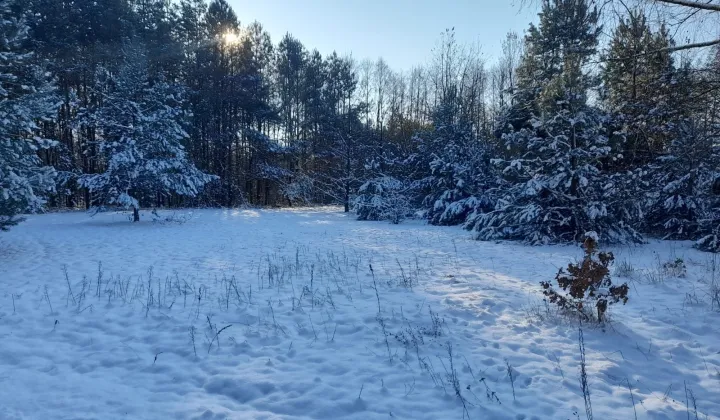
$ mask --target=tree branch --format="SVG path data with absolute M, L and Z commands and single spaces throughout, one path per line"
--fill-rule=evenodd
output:
M 656 2 L 668 4 L 688 7 L 698 9 L 720 12 L 720 5 L 716 4 L 707 3 L 703 3 L 699 1 L 693 0 L 655 0 Z
M 639 57 L 651 55 L 664 52 L 671 52 L 669 53 L 680 51 L 697 48 L 702 48 L 720 45 L 720 39 L 715 39 L 715 40 L 697 43 L 686 44 L 682 45 L 663 48 L 623 57 L 615 58 L 606 57 L 606 61 L 622 61 L 634 58 L 635 57 Z
M 715 39 L 715 40 L 703 42 L 687 44 L 678 46 L 670 47 L 663 49 L 655 51 L 656 52 L 660 52 L 664 51 L 673 52 L 690 49 L 697 48 L 712 47 L 710 46 L 720 45 L 720 39 Z

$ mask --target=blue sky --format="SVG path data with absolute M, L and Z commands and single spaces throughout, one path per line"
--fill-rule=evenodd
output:
M 406 70 L 423 63 L 429 58 L 441 32 L 454 26 L 457 39 L 464 43 L 478 43 L 488 62 L 492 62 L 501 52 L 501 42 L 510 29 L 522 34 L 530 22 L 537 20 L 537 10 L 527 7 L 521 8 L 517 0 L 247 0 L 228 0 L 244 25 L 256 20 L 263 24 L 276 44 L 287 31 L 299 38 L 308 49 L 316 48 L 324 55 L 336 51 L 342 55 L 350 53 L 357 59 L 383 57 L 394 70 Z

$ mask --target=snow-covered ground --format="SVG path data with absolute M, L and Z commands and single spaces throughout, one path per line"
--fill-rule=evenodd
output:
M 472 419 L 585 419 L 585 407 L 579 383 L 578 326 L 545 317 L 538 282 L 553 278 L 559 268 L 582 255 L 578 247 L 533 247 L 472 241 L 462 229 L 427 226 L 413 222 L 395 226 L 381 222 L 359 222 L 335 209 L 274 210 L 196 210 L 186 223 L 154 223 L 146 212 L 142 223 L 129 223 L 126 215 L 70 213 L 33 216 L 0 238 L 0 419 L 148 419 L 191 418 L 212 419 L 337 418 Z M 640 247 L 614 249 L 618 262 L 629 261 L 634 269 L 617 273 L 632 287 L 629 304 L 611 308 L 613 321 L 609 329 L 584 328 L 584 334 L 592 409 L 596 419 L 718 419 L 720 415 L 720 313 L 711 298 L 712 282 L 720 283 L 720 257 L 694 251 L 687 242 L 656 242 Z M 661 269 L 662 263 L 682 258 L 688 272 Z

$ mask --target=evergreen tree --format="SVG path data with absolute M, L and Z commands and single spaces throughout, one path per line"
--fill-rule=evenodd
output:
M 394 224 L 398 224 L 412 215 L 413 210 L 409 196 L 410 187 L 402 180 L 392 176 L 384 175 L 380 175 L 367 181 L 358 188 L 358 193 L 353 206 L 359 220 L 369 220 L 373 221 L 382 220 L 389 221 Z
M 357 79 L 352 69 L 353 64 L 350 59 L 340 57 L 335 52 L 325 60 L 325 71 L 327 76 L 324 82 L 322 92 L 322 113 L 318 132 L 320 140 L 316 167 L 314 176 L 318 184 L 322 185 L 323 192 L 331 202 L 342 204 L 345 211 L 349 212 L 355 194 L 361 183 L 360 179 L 363 172 L 363 164 L 364 146 L 371 133 L 361 124 L 360 115 L 364 110 L 364 104 L 354 104 L 352 100 L 357 84 Z
M 181 142 L 188 136 L 181 125 L 184 112 L 182 107 L 183 91 L 163 79 L 151 80 L 148 74 L 147 58 L 141 46 L 134 45 L 125 51 L 125 60 L 116 77 L 104 69 L 100 69 L 98 90 L 104 95 L 102 105 L 94 109 L 87 109 L 85 119 L 100 129 L 103 138 L 98 147 L 104 157 L 105 172 L 97 174 L 87 174 L 80 177 L 80 184 L 89 190 L 98 209 L 105 205 L 133 208 L 133 220 L 138 221 L 141 202 L 157 195 L 164 196 L 172 194 L 194 197 L 199 193 L 203 186 L 215 178 L 200 171 L 189 161 Z
M 695 245 L 700 250 L 717 253 L 720 252 L 720 144 L 716 141 L 714 145 L 710 159 L 707 160 L 707 172 L 703 174 L 702 182 L 701 186 L 702 196 L 706 198 L 702 216 L 699 221 L 699 232 L 700 236 Z
M 627 18 L 622 18 L 614 31 L 612 40 L 605 58 L 602 75 L 604 84 L 603 94 L 605 102 L 615 116 L 613 122 L 625 135 L 622 148 L 625 158 L 621 163 L 634 167 L 647 163 L 663 153 L 671 136 L 668 132 L 674 122 L 682 118 L 683 113 L 677 99 L 679 95 L 679 87 L 672 57 L 667 49 L 673 45 L 667 30 L 663 25 L 656 32 L 651 29 L 644 14 L 633 10 Z
M 590 58 L 595 54 L 601 29 L 598 23 L 599 13 L 588 0 L 542 0 L 542 9 L 539 15 L 539 26 L 531 24 L 525 38 L 525 50 L 517 72 L 518 84 L 513 100 L 514 105 L 505 117 L 506 121 L 512 121 L 517 118 L 519 125 L 514 127 L 526 126 L 533 116 L 540 116 L 548 112 L 553 112 L 569 93 L 571 101 L 584 103 L 588 90 L 596 81 L 586 71 L 585 66 Z M 571 81 L 567 78 L 571 75 L 576 79 Z
M 114 71 L 121 60 L 120 52 L 122 45 L 122 40 L 132 34 L 134 17 L 128 0 L 24 0 L 16 3 L 26 8 L 33 49 L 38 57 L 48 61 L 48 69 L 56 80 L 57 92 L 62 101 L 54 120 L 44 124 L 43 129 L 47 136 L 59 141 L 57 147 L 42 153 L 43 162 L 55 167 L 58 173 L 58 186 L 62 188 L 61 193 L 51 198 L 51 204 L 58 206 L 75 206 L 83 204 L 89 206 L 89 195 L 76 183 L 79 173 L 94 173 L 98 171 L 98 151 L 93 145 L 97 144 L 96 127 L 76 124 L 79 109 L 94 106 L 100 99 L 92 88 L 95 83 L 95 69 L 99 64 Z
M 177 33 L 175 28 L 179 25 L 181 18 L 180 13 L 181 9 L 175 4 L 167 0 L 130 0 L 134 10 L 134 35 L 141 39 L 148 52 L 148 63 L 150 74 L 157 74 L 161 73 L 171 80 L 179 76 L 179 67 L 183 58 L 181 38 Z
M 449 94 L 434 112 L 432 129 L 417 136 L 417 141 L 421 144 L 419 151 L 431 160 L 427 165 L 430 172 L 428 178 L 423 181 L 429 190 L 423 201 L 426 217 L 431 224 L 440 225 L 455 225 L 463 223 L 471 212 L 483 212 L 492 208 L 492 200 L 489 192 L 492 173 L 489 163 L 487 146 L 473 135 L 472 125 L 460 112 L 460 104 L 456 96 Z
M 649 180 L 647 184 L 651 186 L 647 195 L 644 223 L 644 230 L 667 239 L 698 239 L 702 229 L 701 222 L 708 214 L 712 191 L 709 187 L 716 176 L 718 160 L 713 158 L 713 146 L 711 140 L 701 134 L 690 120 L 673 131 L 677 133 L 677 138 L 673 139 L 667 152 L 646 167 L 646 173 Z
M 208 32 L 208 39 L 196 59 L 202 67 L 199 77 L 202 88 L 199 93 L 201 100 L 200 114 L 202 118 L 202 126 L 206 144 L 204 145 L 208 171 L 219 176 L 219 183 L 213 191 L 219 203 L 228 207 L 244 202 L 245 198 L 238 181 L 238 161 L 234 152 L 238 142 L 238 134 L 243 128 L 237 111 L 243 96 L 239 83 L 241 76 L 238 71 L 238 55 L 242 52 L 238 34 L 240 25 L 237 16 L 226 0 L 213 0 L 209 4 L 204 23 Z
M 280 42 L 276 50 L 275 64 L 276 88 L 278 95 L 283 138 L 291 145 L 295 146 L 300 139 L 301 123 L 301 113 L 302 77 L 307 58 L 307 53 L 301 42 L 287 33 Z M 296 167 L 302 162 L 295 162 Z
M 11 8 L 15 5 L 13 0 L 0 0 L 0 122 L 0 204 L 0 230 L 5 230 L 21 221 L 20 213 L 40 211 L 45 203 L 45 196 L 55 190 L 54 171 L 52 167 L 42 166 L 37 150 L 54 146 L 54 142 L 38 136 L 39 128 L 36 121 L 51 119 L 57 108 L 52 86 L 43 69 L 34 62 L 36 57 L 28 50 L 27 40 L 28 27 L 22 16 L 18 17 Z
M 623 205 L 618 206 L 611 195 L 616 189 L 602 169 L 603 163 L 620 157 L 610 146 L 611 131 L 608 126 L 608 116 L 587 104 L 588 91 L 595 83 L 595 79 L 584 67 L 595 52 L 599 33 L 598 14 L 585 0 L 544 0 L 538 29 L 532 25 L 526 38 L 526 50 L 519 72 L 520 89 L 515 107 L 511 108 L 501 123 L 506 128 L 501 141 L 506 150 L 506 157 L 494 161 L 501 167 L 507 186 L 500 196 L 493 211 L 476 215 L 465 225 L 481 239 L 515 239 L 534 244 L 580 241 L 587 231 L 596 231 L 604 242 L 638 241 L 641 237 L 631 227 Z
M 716 47 L 711 55 L 707 68 L 706 76 L 701 84 L 701 91 L 706 93 L 703 103 L 705 111 L 701 120 L 704 124 L 705 128 L 704 132 L 713 145 L 712 153 L 708 162 L 709 173 L 704 177 L 707 181 L 704 186 L 708 198 L 707 213 L 700 222 L 701 232 L 702 237 L 696 242 L 696 247 L 702 250 L 712 252 L 720 252 L 720 95 L 717 94 L 720 90 L 720 47 Z
M 614 185 L 601 170 L 602 161 L 613 158 L 613 153 L 608 144 L 607 117 L 590 107 L 575 111 L 564 110 L 547 119 L 534 121 L 534 129 L 525 129 L 503 136 L 504 143 L 511 148 L 522 150 L 522 154 L 509 160 L 500 159 L 495 162 L 503 167 L 503 175 L 510 185 L 500 196 L 494 210 L 477 216 L 465 226 L 474 231 L 479 239 L 487 240 L 502 239 L 513 239 L 535 244 L 542 244 L 579 241 L 587 231 L 596 231 L 603 242 L 625 242 L 642 240 L 630 225 L 623 208 L 613 201 Z
M 422 195 L 418 193 L 422 185 L 421 181 L 428 168 L 425 157 L 407 153 L 396 144 L 386 143 L 380 136 L 376 129 L 372 135 L 366 137 L 362 147 L 365 160 L 363 177 L 364 181 L 358 189 L 357 193 L 352 206 L 358 220 L 385 220 L 396 224 L 413 215 L 422 199 Z M 422 159 L 419 165 L 415 159 Z

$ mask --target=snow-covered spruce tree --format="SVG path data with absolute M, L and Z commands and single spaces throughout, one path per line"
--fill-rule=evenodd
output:
M 519 81 L 515 104 L 505 113 L 507 117 L 499 122 L 504 130 L 500 142 L 506 149 L 503 157 L 493 161 L 502 168 L 507 186 L 499 197 L 494 210 L 469 218 L 465 227 L 475 232 L 479 240 L 510 239 L 535 244 L 581 241 L 585 232 L 596 231 L 601 242 L 617 242 L 640 241 L 640 236 L 630 225 L 626 211 L 626 203 L 618 203 L 613 196 L 618 184 L 610 182 L 610 176 L 602 171 L 603 163 L 622 157 L 610 147 L 610 137 L 613 133 L 608 124 L 610 118 L 599 110 L 587 104 L 588 91 L 596 85 L 596 79 L 585 71 L 586 65 L 595 52 L 599 32 L 597 11 L 584 0 L 544 0 L 538 28 L 532 25 L 526 37 L 526 51 L 518 71 Z
M 427 160 L 411 146 L 406 149 L 401 144 L 388 141 L 380 136 L 367 132 L 360 145 L 362 153 L 366 157 L 362 172 L 358 173 L 357 179 L 360 183 L 352 203 L 352 209 L 356 214 L 358 220 L 369 221 L 385 220 L 395 224 L 399 223 L 407 218 L 414 217 L 422 198 L 418 192 L 422 185 L 423 178 L 428 172 Z
M 102 105 L 95 109 L 86 110 L 86 118 L 99 130 L 102 139 L 98 146 L 104 157 L 105 172 L 82 175 L 79 180 L 80 184 L 90 190 L 96 210 L 106 205 L 133 209 L 133 221 L 139 221 L 140 202 L 145 197 L 173 194 L 195 197 L 204 185 L 217 177 L 200 172 L 189 160 L 181 143 L 187 136 L 182 124 L 185 113 L 183 109 L 183 90 L 159 76 L 153 81 L 148 72 L 147 58 L 140 44 L 125 48 L 125 59 L 116 76 L 104 69 L 99 69 L 99 85 L 95 88 L 103 95 Z
M 366 170 L 374 175 L 360 186 L 353 202 L 353 208 L 358 220 L 369 221 L 386 220 L 396 225 L 414 214 L 414 209 L 411 202 L 412 191 L 410 183 L 392 175 L 388 175 L 380 171 L 380 165 L 375 161 L 371 161 L 366 166 Z
M 291 181 L 280 186 L 280 192 L 290 205 L 308 205 L 314 203 L 314 195 L 315 187 L 313 178 L 302 172 L 292 173 Z
M 432 225 L 455 225 L 463 223 L 471 212 L 483 212 L 492 208 L 492 201 L 488 193 L 491 174 L 486 144 L 473 136 L 472 127 L 466 119 L 461 115 L 458 102 L 453 97 L 449 97 L 438 106 L 433 115 L 433 128 L 416 136 L 416 141 L 421 145 L 420 153 L 428 154 L 431 158 L 429 165 L 430 175 L 424 182 L 429 190 L 423 201 L 425 216 Z
M 495 163 L 502 166 L 505 178 L 511 184 L 499 198 L 494 210 L 476 215 L 468 220 L 466 227 L 474 231 L 479 239 L 486 240 L 504 239 L 519 240 L 533 244 L 542 244 L 580 241 L 586 231 L 597 231 L 603 242 L 619 242 L 640 241 L 641 237 L 630 225 L 622 208 L 613 202 L 614 184 L 600 169 L 603 160 L 611 159 L 613 153 L 608 144 L 608 137 L 604 123 L 605 116 L 592 107 L 585 106 L 577 110 L 560 110 L 550 118 L 535 121 L 535 128 L 506 134 L 502 139 L 507 146 L 522 152 L 510 159 L 497 159 Z
M 645 171 L 649 179 L 647 183 L 651 188 L 647 195 L 643 230 L 666 239 L 698 239 L 702 231 L 701 223 L 708 218 L 712 193 L 710 186 L 714 180 L 717 172 L 711 139 L 701 134 L 690 120 L 678 125 L 674 131 L 677 136 L 671 142 L 666 153 L 648 166 Z
M 436 225 L 455 225 L 463 223 L 472 211 L 486 207 L 490 207 L 487 198 L 475 184 L 477 178 L 475 170 L 481 168 L 477 150 L 462 150 L 461 146 L 450 142 L 444 149 L 442 154 L 436 155 L 430 164 L 431 176 L 429 182 L 430 192 L 425 198 L 424 203 L 426 215 L 429 223 Z
M 695 243 L 698 249 L 711 252 L 720 252 L 720 129 L 720 96 L 711 94 L 710 105 L 711 112 L 707 119 L 708 132 L 706 134 L 714 133 L 714 143 L 710 163 L 710 172 L 706 178 L 707 182 L 704 191 L 709 192 L 708 210 L 705 217 L 701 221 L 700 225 L 702 237 Z M 717 86 L 720 81 L 720 47 L 716 47 L 714 54 L 708 66 L 709 72 L 706 83 L 711 86 Z
M 701 193 L 705 199 L 705 206 L 703 214 L 698 223 L 700 236 L 695 245 L 700 250 L 717 253 L 720 252 L 720 143 L 715 142 L 706 164 L 707 170 L 702 179 Z
M 52 117 L 56 110 L 53 88 L 41 67 L 32 62 L 34 58 L 24 44 L 27 39 L 27 27 L 21 17 L 15 16 L 11 8 L 15 2 L 10 0 L 0 0 L 0 230 L 6 230 L 22 220 L 18 215 L 27 212 L 39 211 L 45 203 L 44 196 L 54 190 L 54 169 L 43 166 L 37 154 L 39 148 L 53 147 L 54 142 L 38 137 L 36 121 Z
M 696 241 L 695 247 L 700 250 L 708 252 L 720 253 L 720 209 L 715 208 L 712 218 L 706 221 L 708 233 L 706 234 Z
M 696 241 L 695 246 L 698 249 L 709 252 L 720 253 L 720 199 L 715 198 L 711 208 L 706 213 L 706 218 L 700 220 L 700 232 L 702 236 Z M 716 173 L 716 182 L 720 183 L 720 173 Z
M 493 161 L 502 168 L 506 186 L 492 211 L 469 218 L 465 226 L 474 231 L 479 239 L 513 239 L 535 244 L 581 241 L 585 232 L 596 231 L 601 242 L 640 241 L 640 236 L 631 226 L 627 204 L 613 196 L 622 184 L 602 170 L 603 165 L 622 156 L 611 148 L 610 137 L 614 134 L 606 114 L 587 104 L 588 91 L 597 86 L 597 79 L 586 71 L 586 65 L 595 52 L 599 35 L 598 12 L 584 0 L 545 0 L 542 4 L 539 27 L 531 26 L 526 37 L 526 48 L 518 73 L 518 88 L 513 105 L 499 121 L 502 144 L 505 148 L 504 156 Z

